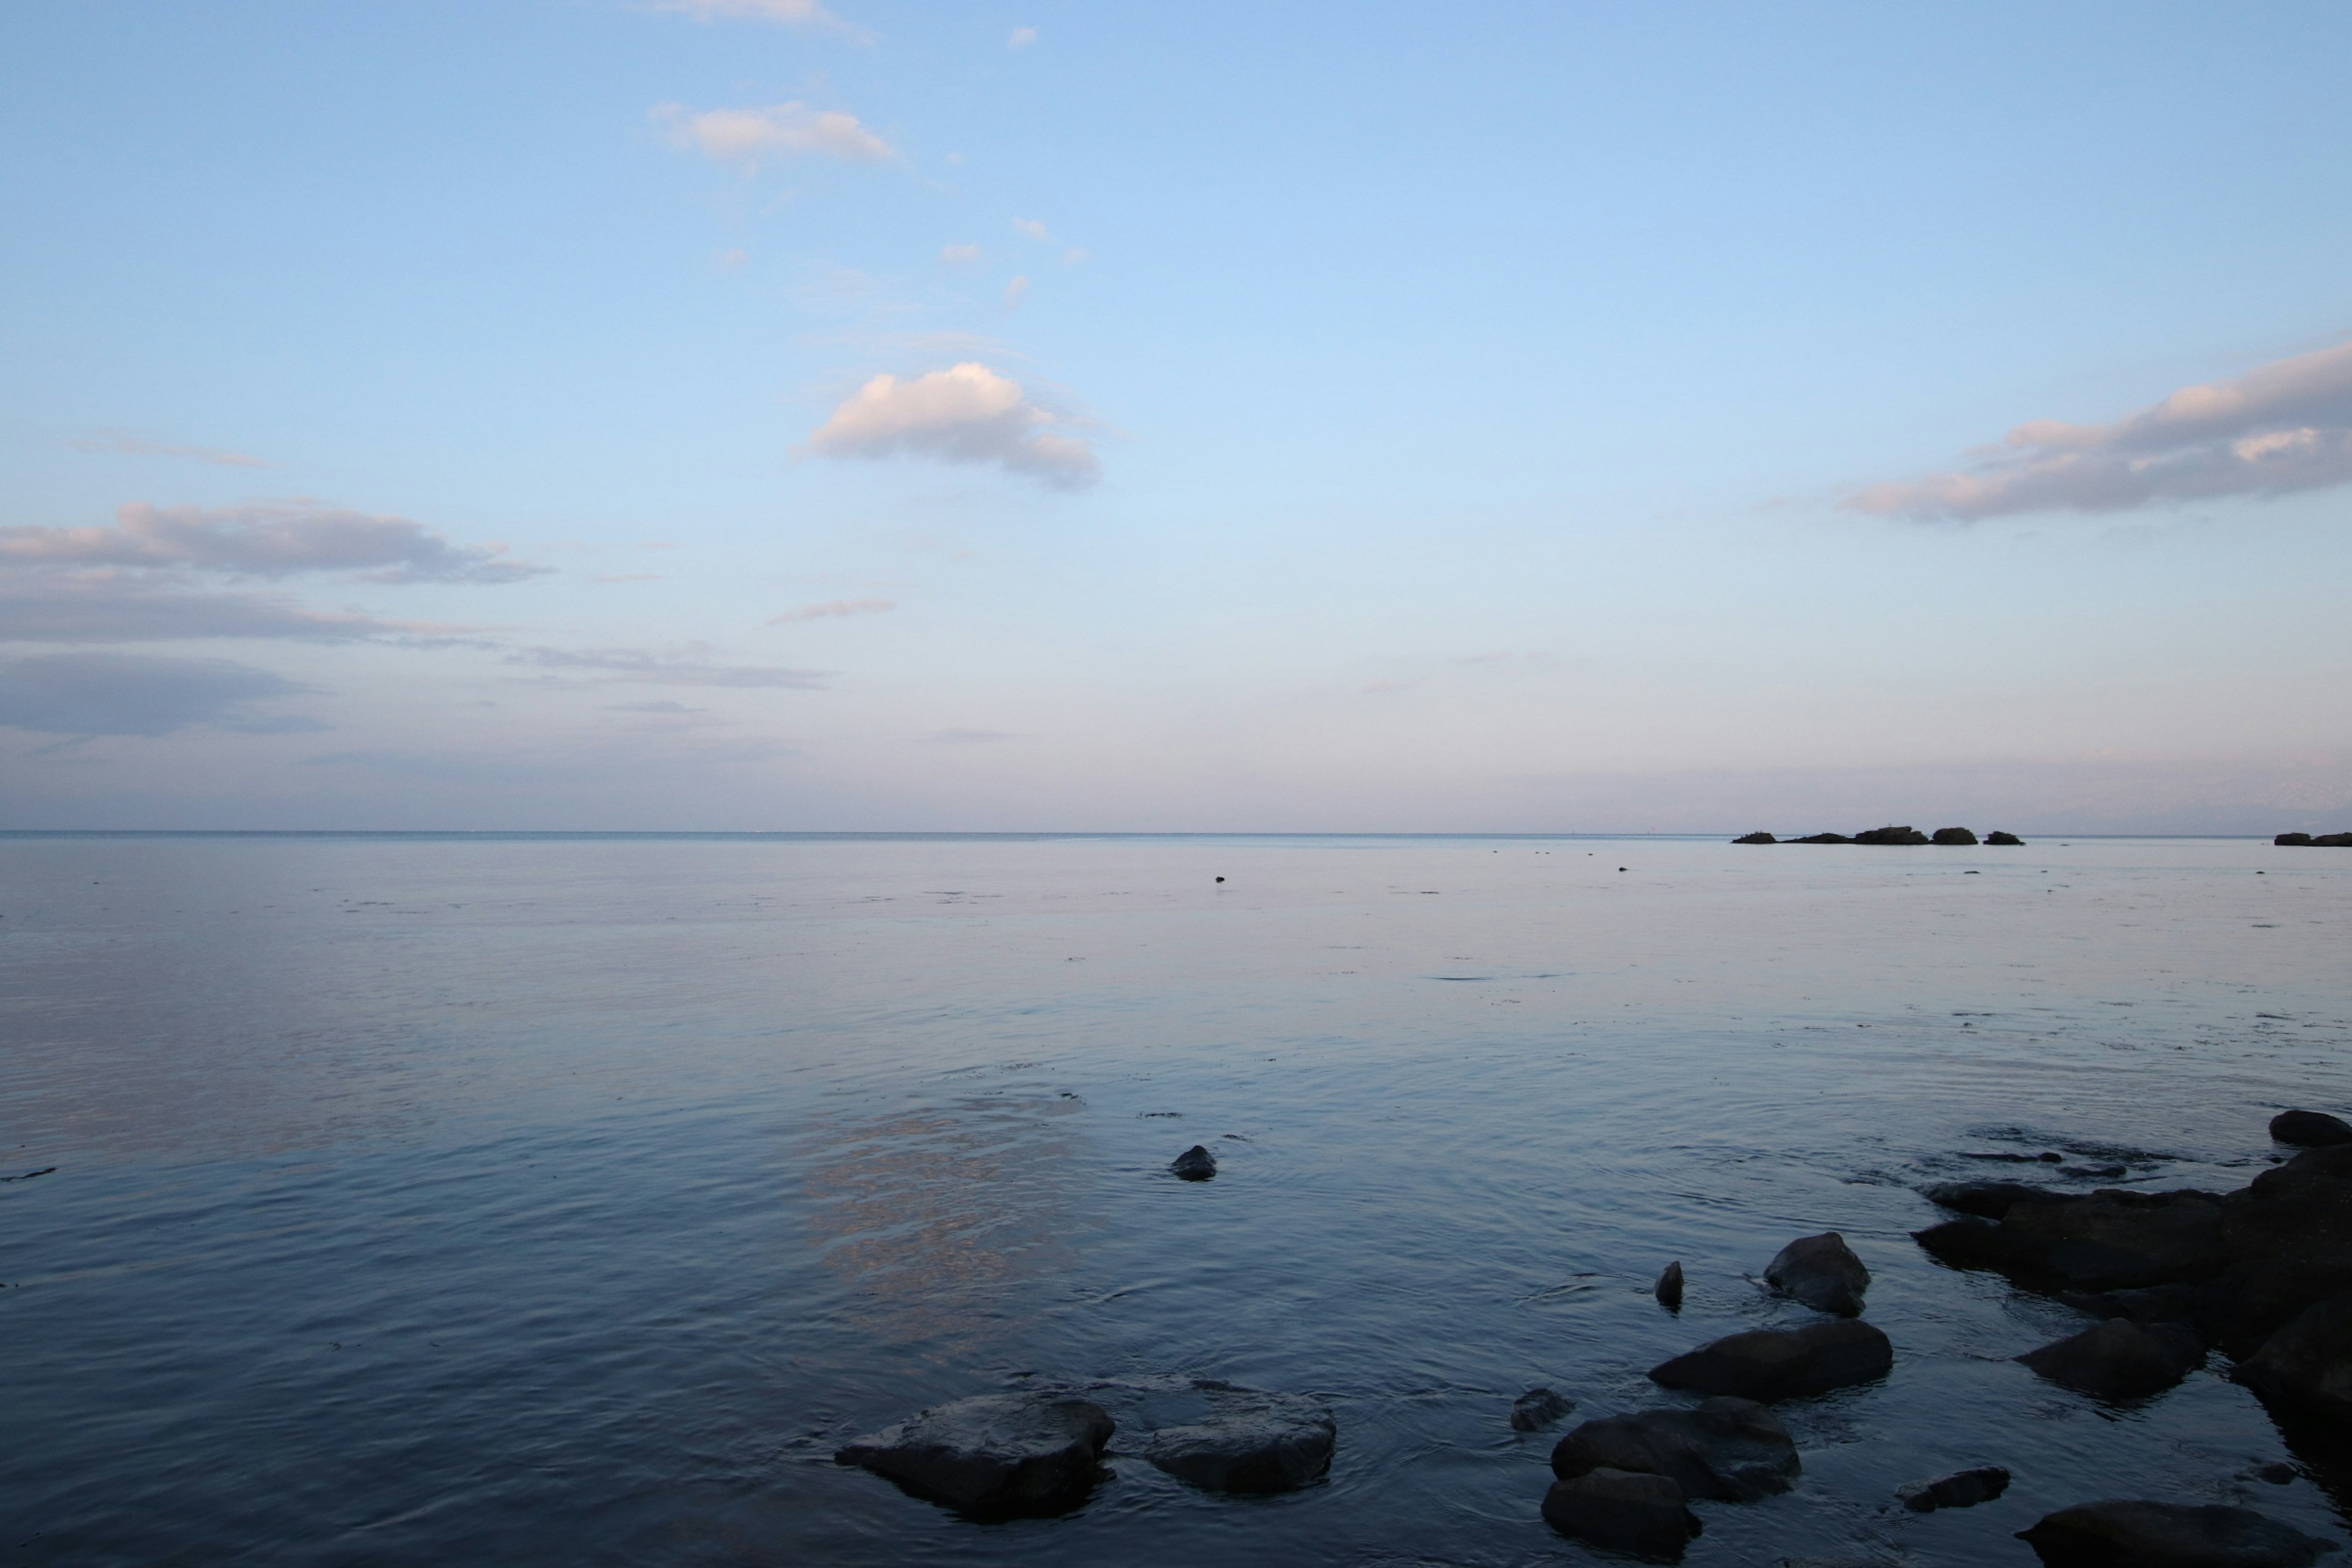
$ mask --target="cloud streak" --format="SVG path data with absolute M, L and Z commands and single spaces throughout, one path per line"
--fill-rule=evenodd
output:
M 823 28 L 857 37 L 862 36 L 859 31 L 828 11 L 816 0 L 663 0 L 654 9 L 687 16 L 698 22 L 740 19 L 769 22 L 789 26 Z
M 110 452 L 127 455 L 184 458 L 217 466 L 267 468 L 272 465 L 258 457 L 230 451 L 172 443 L 128 430 L 109 427 L 73 440 L 69 444 L 80 450 Z
M 781 613 L 769 620 L 768 625 L 782 625 L 826 618 L 892 612 L 898 607 L 895 601 L 877 598 L 856 600 L 837 600 L 808 605 Z
M 229 592 L 196 593 L 154 586 L 117 573 L 58 575 L 22 574 L 0 575 L 0 641 L 68 644 L 236 638 L 287 639 L 327 643 L 381 639 L 445 637 L 456 628 L 419 624 L 385 622 L 357 613 L 328 614 L 309 610 L 283 595 Z
M 816 155 L 848 163 L 887 163 L 899 160 L 896 151 L 847 111 L 817 110 L 795 100 L 768 107 L 691 111 L 676 103 L 658 105 L 649 116 L 675 145 L 695 149 L 714 161 L 737 163 L 754 167 L 772 158 Z
M 583 672 L 615 683 L 747 689 L 823 689 L 830 671 L 723 664 L 709 659 L 710 649 L 698 644 L 673 650 L 610 647 L 571 650 L 542 647 L 515 649 L 508 655 L 510 662 Z
M 461 546 L 406 518 L 367 514 L 299 499 L 214 509 L 131 502 L 118 509 L 114 527 L 0 527 L 0 563 L 52 566 L 182 568 L 236 576 L 272 578 L 315 572 L 356 572 L 376 582 L 509 583 L 542 574 L 547 568 L 501 560 L 503 545 Z
M 1882 516 L 1964 521 L 2044 510 L 2113 511 L 2154 504 L 2242 495 L 2273 496 L 2352 483 L 2352 342 L 2260 367 L 2235 380 L 2180 387 L 2160 402 L 2110 425 L 2078 425 L 2042 419 L 2018 426 L 1975 467 L 1916 480 L 1872 484 L 1847 499 L 1848 508 Z
M 1066 422 L 1031 400 L 1019 384 L 974 361 L 910 379 L 877 374 L 843 402 L 808 438 L 808 449 L 828 458 L 880 459 L 905 455 L 949 463 L 990 464 L 1059 489 L 1076 489 L 1091 485 L 1100 477 L 1100 464 L 1088 441 L 1056 428 Z
M 316 691 L 268 671 L 227 660 L 114 653 L 72 653 L 0 660 L 0 725 L 70 737 L 122 736 L 157 737 L 198 725 L 266 734 L 320 731 L 328 726 L 300 716 L 256 712 L 252 703 Z

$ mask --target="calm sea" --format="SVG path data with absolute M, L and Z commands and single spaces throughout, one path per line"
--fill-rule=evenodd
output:
M 1705 1503 L 1693 1565 L 1881 1550 L 1933 1565 L 2031 1562 L 2011 1533 L 2053 1508 L 2102 1495 L 2242 1501 L 2340 1540 L 2348 1498 L 2242 1479 L 2286 1452 L 2258 1405 L 2212 1369 L 2145 1405 L 2116 1409 L 2039 1382 L 2008 1358 L 2084 1325 L 2064 1309 L 1929 1263 L 1906 1234 L 1936 1219 L 1921 1183 L 2012 1171 L 1965 1154 L 2053 1151 L 2148 1186 L 2239 1186 L 2273 1157 L 2263 1126 L 2281 1106 L 2352 1107 L 2352 854 L 2222 840 L 2050 839 L 2021 849 L 1759 847 L 1668 838 L 135 837 L 0 836 L 0 1563 L 33 1564 L 1522 1564 L 1581 1560 L 1538 1516 L 1552 1436 L 1509 1430 L 1511 1398 L 1546 1383 L 1599 1415 L 1672 1402 L 1642 1372 L 1702 1340 L 1787 1315 L 1753 1281 L 1788 1238 L 1839 1228 L 1876 1274 L 1869 1311 L 1898 1349 L 1885 1384 L 1782 1408 L 1804 1451 L 1798 1490 L 1747 1508 Z M 972 1524 L 828 1460 L 835 1445 L 926 1405 L 1037 1380 L 1175 1371 L 1322 1395 L 1340 1423 L 1329 1483 L 1275 1500 L 1204 1497 L 1130 1459 L 1073 1516 Z M 1893 1504 L 1898 1483 L 1981 1462 L 2016 1474 L 1996 1504 L 1918 1517 Z M 1650 1299 L 1651 1279 L 1679 1257 L 1692 1283 L 1679 1320 Z M 1163 1167 L 1194 1142 L 1218 1152 L 1214 1182 L 1180 1184 Z

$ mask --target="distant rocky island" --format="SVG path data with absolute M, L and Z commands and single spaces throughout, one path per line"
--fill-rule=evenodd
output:
M 2021 847 L 2025 841 L 2011 832 L 1994 829 L 1980 840 L 1973 830 L 1960 826 L 1938 828 L 1929 835 L 1908 826 L 1887 826 L 1850 836 L 1828 832 L 1781 840 L 1769 832 L 1755 831 L 1732 840 L 1737 844 L 1833 844 L 1974 846 Z
M 2343 832 L 2316 836 L 2297 832 L 2277 834 L 2273 843 L 2280 847 L 2352 847 L 2352 832 Z

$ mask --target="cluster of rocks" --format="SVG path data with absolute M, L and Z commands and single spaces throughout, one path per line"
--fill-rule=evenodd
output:
M 2022 847 L 2024 840 L 2011 832 L 1994 829 L 1981 840 L 1970 828 L 1958 826 L 1939 828 L 1925 834 L 1909 826 L 1889 826 L 1848 836 L 1828 832 L 1781 840 L 1769 832 L 1759 831 L 1741 836 L 1731 842 L 1743 845 L 1804 844 L 1912 845 Z
M 2315 836 L 2299 832 L 2288 832 L 2276 835 L 2273 843 L 2280 847 L 2352 847 L 2352 832 L 2343 832 Z

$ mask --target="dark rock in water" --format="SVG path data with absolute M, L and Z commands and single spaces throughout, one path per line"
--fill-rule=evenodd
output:
M 2180 1283 L 2103 1292 L 2061 1292 L 2058 1299 L 2066 1305 L 2105 1320 L 2124 1319 L 2143 1325 L 2164 1323 L 2200 1328 L 2206 1310 L 2207 1291 L 2199 1285 Z
M 2330 1417 L 2338 1424 L 2352 1421 L 2352 1292 L 2318 1301 L 2267 1337 L 2260 1350 L 2235 1369 L 2233 1379 L 2253 1389 L 2266 1403 L 2284 1405 L 2309 1415 Z
M 837 1462 L 868 1468 L 919 1495 L 980 1514 L 1051 1513 L 1065 1510 L 1083 1500 L 1097 1477 L 1099 1455 L 1116 1427 L 1111 1416 L 1090 1401 L 1046 1391 L 972 1397 L 922 1411 L 914 1417 L 853 1440 L 835 1454 Z
M 1790 1489 L 1801 1467 L 1788 1429 L 1763 1405 L 1744 1398 L 1717 1397 L 1705 1400 L 1695 1409 L 1653 1411 L 1585 1422 L 1559 1440 L 1550 1458 L 1554 1473 L 1565 1480 L 1598 1468 L 1670 1476 L 1685 1495 L 1740 1502 Z
M 1795 844 L 1851 844 L 1856 840 L 1843 835 L 1826 832 L 1804 837 L 1787 841 Z
M 1987 1466 L 1959 1471 L 1932 1480 L 1910 1483 L 1897 1489 L 1897 1497 L 1910 1511 L 1926 1512 L 1939 1509 L 1974 1506 L 2000 1497 L 2011 1478 L 2005 1468 Z
M 1924 1195 L 1937 1205 L 1965 1214 L 1990 1219 L 2000 1219 L 2017 1204 L 2063 1195 L 2024 1184 L 1997 1181 L 1968 1181 L 1940 1184 L 1925 1189 Z
M 2323 1552 L 2336 1550 L 2334 1543 L 2304 1533 L 2251 1510 L 2220 1505 L 2191 1506 L 2143 1500 L 2109 1500 L 2076 1505 L 2049 1515 L 2017 1536 L 2030 1543 L 2046 1568 L 2308 1568 Z
M 2352 831 L 2315 836 L 2310 842 L 2315 847 L 2352 847 Z
M 1745 845 L 1770 845 L 1779 842 L 1771 833 L 1759 831 L 1744 835 L 1733 840 L 1733 844 Z
M 2274 1485 L 2288 1485 L 2298 1478 L 2298 1473 L 2293 1466 L 2284 1462 L 2273 1461 L 2255 1466 L 2250 1473 L 2252 1478 Z
M 2306 1148 L 2352 1144 L 2352 1125 L 2332 1115 L 2303 1110 L 2289 1110 L 2273 1118 L 2269 1124 L 2270 1136 L 2278 1142 Z
M 1317 1480 L 1328 1471 L 1336 1441 L 1336 1421 L 1319 1402 L 1299 1395 L 1203 1384 L 1211 1409 L 1206 1417 L 1192 1424 L 1161 1427 L 1150 1433 L 1140 1451 L 1148 1463 L 1196 1487 L 1225 1492 L 1268 1493 L 1295 1489 Z
M 1870 845 L 1925 845 L 1930 842 L 1929 837 L 1908 826 L 1889 826 L 1859 833 L 1853 837 L 1853 843 Z
M 1509 1419 L 1510 1426 L 1516 1430 L 1531 1432 L 1547 1428 L 1574 1410 L 1574 1401 L 1558 1394 L 1547 1387 L 1538 1387 L 1523 1394 L 1514 1403 Z
M 2117 1317 L 2094 1328 L 2014 1358 L 2044 1378 L 2109 1401 L 2140 1398 L 2171 1387 L 2204 1361 L 2205 1345 L 2196 1331 L 2174 1322 L 2146 1326 Z
M 2276 847 L 2308 847 L 2314 842 L 2311 834 L 2300 832 L 2286 832 L 2275 835 L 2273 842 Z
M 1612 1551 L 1650 1561 L 1680 1561 L 1689 1541 L 1700 1535 L 1703 1527 L 1685 1504 L 1681 1488 L 1666 1477 L 1602 1468 L 1553 1483 L 1540 1505 L 1544 1519 L 1561 1533 Z
M 1856 1319 L 1811 1323 L 1794 1330 L 1756 1330 L 1727 1336 L 1652 1368 L 1647 1376 L 1664 1386 L 1767 1402 L 1819 1394 L 1882 1376 L 1892 1367 L 1892 1346 L 1883 1331 Z
M 1196 1144 L 1181 1154 L 1171 1163 L 1170 1168 L 1179 1178 L 1190 1181 L 1206 1180 L 1216 1175 L 1217 1163 L 1213 1155 L 1203 1146 Z
M 2235 1357 L 2252 1355 L 2263 1339 L 2299 1313 L 2325 1299 L 2352 1289 L 2352 1145 L 2308 1149 L 2285 1164 L 2257 1176 L 2250 1187 L 2222 1199 L 2222 1237 L 2232 1263 L 2209 1285 L 2202 1322 L 2210 1335 Z
M 1985 842 L 1988 846 L 2009 847 L 2022 847 L 2024 841 L 2014 834 L 2001 830 L 1994 830 L 1987 836 Z
M 1947 827 L 1935 830 L 1931 837 L 1931 842 L 1937 845 L 1953 846 L 1974 846 L 1979 844 L 1979 840 L 1973 831 L 1965 827 Z
M 1766 1281 L 1777 1289 L 1817 1310 L 1849 1317 L 1860 1315 L 1871 1275 L 1838 1233 L 1831 1232 L 1792 1240 L 1766 1266 Z
M 1662 1272 L 1653 1289 L 1658 1301 L 1671 1311 L 1678 1312 L 1683 1300 L 1684 1289 L 1684 1274 L 1679 1259 L 1670 1262 Z
M 2188 1191 L 2157 1194 L 2106 1188 L 2090 1194 L 2015 1205 L 1995 1224 L 1955 1220 L 1913 1234 L 1933 1256 L 1957 1268 L 1997 1269 L 2032 1286 L 2066 1286 L 2089 1289 L 2123 1289 L 2207 1278 L 2220 1271 L 2229 1260 L 2222 1238 L 2222 1204 L 2214 1194 Z

